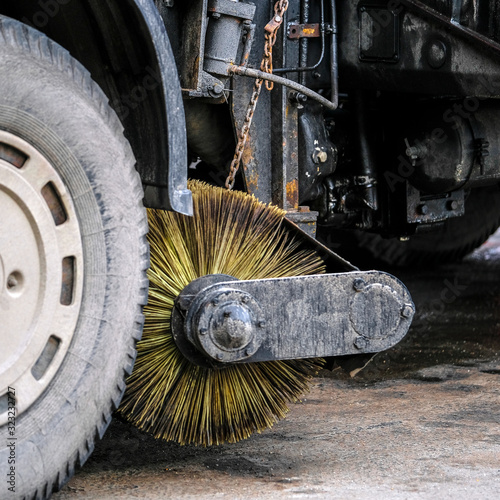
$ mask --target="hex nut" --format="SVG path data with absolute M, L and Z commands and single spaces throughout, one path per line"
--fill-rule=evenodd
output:
M 354 291 L 355 289 L 358 293 L 359 292 L 363 291 L 366 287 L 367 286 L 366 282 L 362 279 L 359 278 L 354 280 L 353 285 Z
M 406 303 L 402 309 L 401 314 L 404 318 L 409 318 L 413 315 L 414 311 L 412 306 Z

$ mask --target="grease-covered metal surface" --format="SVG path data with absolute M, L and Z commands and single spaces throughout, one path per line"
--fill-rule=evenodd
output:
M 396 274 L 409 288 L 417 308 L 417 316 L 407 337 L 391 351 L 378 355 L 366 369 L 354 379 L 338 371 L 317 379 L 312 390 L 300 404 L 293 406 L 288 418 L 272 429 L 238 444 L 207 448 L 187 447 L 158 442 L 123 423 L 115 421 L 87 464 L 55 499 L 206 499 L 211 498 L 243 499 L 300 498 L 331 499 L 497 499 L 500 482 L 500 236 L 494 236 L 488 243 L 460 264 Z

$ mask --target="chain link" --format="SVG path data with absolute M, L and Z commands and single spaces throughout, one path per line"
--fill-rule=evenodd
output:
M 251 125 L 264 80 L 258 78 L 255 82 L 251 99 L 247 108 L 244 123 L 238 139 L 235 154 L 230 167 L 230 172 L 226 180 L 225 185 L 227 189 L 232 190 L 235 182 L 235 178 L 240 166 L 243 154 L 248 138 Z M 273 54 L 272 56 L 273 47 L 276 41 L 277 32 L 282 23 L 289 4 L 289 0 L 278 0 L 274 7 L 274 17 L 266 26 L 265 44 L 264 55 L 261 64 L 261 71 L 272 74 L 273 70 Z M 265 84 L 268 91 L 272 90 L 274 86 L 274 82 L 266 81 Z

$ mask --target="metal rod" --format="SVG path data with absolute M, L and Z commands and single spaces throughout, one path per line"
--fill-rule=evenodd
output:
M 338 70 L 338 60 L 337 29 L 336 0 L 331 0 L 331 15 L 332 33 L 330 61 L 331 61 L 331 94 L 330 98 L 333 104 L 334 103 L 336 108 L 338 107 L 339 93 Z
M 304 37 L 300 41 L 300 67 L 306 67 L 308 59 L 308 39 Z M 310 7 L 309 0 L 302 0 L 301 15 L 301 23 L 305 24 L 309 23 L 309 17 Z M 303 72 L 300 76 L 300 83 L 305 86 L 306 80 L 305 82 L 306 76 Z
M 462 0 L 452 0 L 451 22 L 456 24 L 460 24 L 461 13 L 462 7 Z
M 232 65 L 228 69 L 228 74 L 232 74 L 249 77 L 257 79 L 269 80 L 270 81 L 290 88 L 305 95 L 310 98 L 317 101 L 328 109 L 333 110 L 337 110 L 337 103 L 332 102 L 310 89 L 298 83 L 288 79 L 280 77 L 276 75 L 245 67 L 237 66 Z
M 376 168 L 374 154 L 368 135 L 367 110 L 367 103 L 366 92 L 361 90 L 356 90 L 354 93 L 354 101 L 356 117 L 356 122 L 358 129 L 358 147 L 360 163 L 360 173 L 365 179 L 366 184 L 365 186 L 364 199 L 367 207 L 373 210 L 377 209 L 378 205 L 376 183 Z

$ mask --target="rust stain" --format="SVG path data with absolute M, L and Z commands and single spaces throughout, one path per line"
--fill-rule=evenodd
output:
M 298 208 L 298 181 L 299 180 L 295 179 L 286 184 L 286 194 L 287 206 L 296 209 Z
M 258 190 L 258 182 L 259 178 L 258 171 L 247 167 L 249 165 L 254 161 L 253 149 L 248 143 L 243 152 L 242 159 L 247 190 L 249 194 L 255 194 Z
M 288 30 L 288 39 L 295 39 L 317 37 L 321 37 L 320 24 L 304 24 L 290 23 Z

